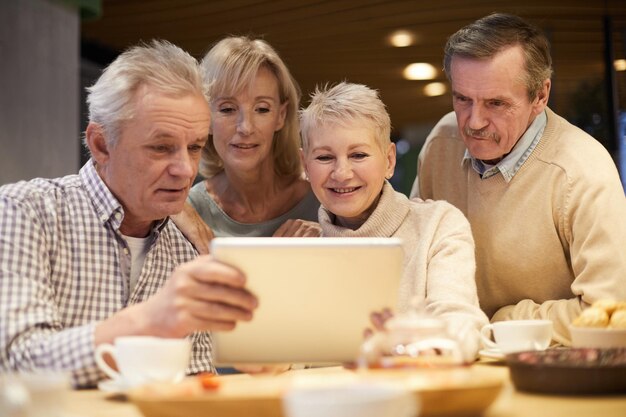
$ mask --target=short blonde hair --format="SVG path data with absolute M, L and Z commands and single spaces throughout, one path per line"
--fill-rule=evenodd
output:
M 288 177 L 301 175 L 302 169 L 299 157 L 300 138 L 297 116 L 301 94 L 299 87 L 286 66 L 276 51 L 265 40 L 231 36 L 216 43 L 205 56 L 201 63 L 204 79 L 209 85 L 209 97 L 217 97 L 225 95 L 233 95 L 241 91 L 253 82 L 260 68 L 264 67 L 270 70 L 278 80 L 279 95 L 281 104 L 287 103 L 285 120 L 283 128 L 275 134 L 272 150 L 276 175 Z M 209 139 L 202 153 L 199 172 L 208 179 L 224 170 L 223 162 L 214 147 L 212 135 L 209 135 Z
M 371 126 L 377 143 L 383 151 L 390 143 L 391 124 L 390 117 L 376 90 L 370 88 L 364 85 L 342 82 L 331 87 L 327 84 L 323 88 L 317 87 L 315 92 L 311 94 L 311 101 L 308 107 L 300 111 L 300 120 L 303 150 L 307 152 L 309 144 L 309 136 L 312 130 L 327 124 L 336 124 L 344 126 L 356 122 L 365 122 Z
M 103 72 L 93 86 L 87 88 L 88 93 L 87 100 L 89 111 L 89 121 L 99 124 L 106 134 L 107 143 L 114 147 L 118 139 L 123 122 L 132 118 L 136 110 L 135 93 L 141 85 L 148 85 L 165 94 L 176 96 L 190 95 L 200 95 L 206 98 L 207 87 L 203 82 L 200 68 L 196 59 L 177 46 L 167 41 L 161 40 L 154 40 L 147 44 L 141 44 L 130 48 L 118 56 Z

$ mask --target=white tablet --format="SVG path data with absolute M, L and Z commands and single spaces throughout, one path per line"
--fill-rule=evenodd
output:
M 395 308 L 397 304 L 400 278 L 402 274 L 403 253 L 400 240 L 395 238 L 214 238 L 211 243 L 211 254 L 219 260 L 237 267 L 247 275 L 248 287 L 259 299 L 259 305 L 251 322 L 240 322 L 232 332 L 213 332 L 214 361 L 220 366 L 241 363 L 337 363 L 353 361 L 357 358 L 365 327 L 369 327 L 369 314 L 385 307 Z

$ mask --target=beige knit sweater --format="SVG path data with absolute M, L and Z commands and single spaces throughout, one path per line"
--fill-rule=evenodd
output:
M 606 150 L 594 139 L 548 109 L 546 128 L 535 150 L 508 184 L 500 173 L 482 181 L 468 161 L 462 163 L 465 147 L 460 137 L 454 113 L 447 114 L 431 132 L 419 157 L 418 174 L 412 196 L 448 201 L 460 209 L 469 219 L 476 243 L 477 285 L 481 307 L 493 321 L 512 319 L 547 318 L 554 322 L 554 340 L 567 345 L 570 339 L 567 327 L 586 305 L 602 298 L 616 298 L 626 300 L 626 201 L 615 165 Z
M 319 218 L 323 237 L 397 237 L 403 241 L 404 259 L 404 273 L 401 281 L 398 307 L 399 311 L 406 311 L 413 297 L 424 300 L 427 312 L 446 319 L 450 330 L 456 334 L 464 333 L 463 348 L 466 359 L 474 359 L 479 347 L 479 329 L 489 321 L 479 307 L 474 278 L 475 270 L 474 247 L 471 231 L 467 221 L 459 210 L 444 202 L 410 200 L 404 195 L 394 191 L 390 184 L 385 183 L 381 197 L 376 208 L 367 221 L 356 231 L 333 224 L 334 215 L 321 206 L 319 213 Z

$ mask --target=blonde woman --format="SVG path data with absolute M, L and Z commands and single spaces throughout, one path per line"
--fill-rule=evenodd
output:
M 210 229 L 205 237 L 200 239 L 205 242 L 213 236 L 319 236 L 319 228 L 316 223 L 319 204 L 303 176 L 299 155 L 300 140 L 297 113 L 300 97 L 299 87 L 275 50 L 266 41 L 245 37 L 227 37 L 214 45 L 204 58 L 201 64 L 209 90 L 212 119 L 209 140 L 202 154 L 199 171 L 206 179 L 192 187 L 188 201 Z M 193 238 L 193 228 L 186 227 L 177 217 L 176 222 L 197 245 L 199 238 Z M 195 214 L 187 208 L 186 213 Z

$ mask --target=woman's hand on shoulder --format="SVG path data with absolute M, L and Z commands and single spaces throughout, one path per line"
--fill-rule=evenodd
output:
M 209 253 L 209 245 L 214 236 L 212 230 L 202 219 L 195 209 L 190 204 L 186 202 L 182 211 L 175 215 L 170 216 L 175 225 L 180 229 L 183 234 L 194 246 L 200 255 Z
M 298 219 L 289 219 L 280 226 L 273 235 L 273 237 L 319 237 L 321 234 L 321 228 L 319 223 L 315 222 Z

